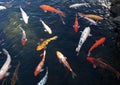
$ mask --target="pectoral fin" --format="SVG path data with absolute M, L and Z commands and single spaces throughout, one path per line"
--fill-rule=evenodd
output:
M 9 76 L 10 74 L 8 71 L 5 75 L 5 77 Z
M 93 64 L 93 68 L 96 68 L 96 66 L 97 65 Z
M 46 32 L 47 32 L 47 30 L 43 30 Z
M 8 68 L 9 68 L 10 70 L 11 66 L 10 64 Z
M 44 12 L 47 12 L 47 10 L 44 10 Z
M 93 34 L 89 34 L 90 38 L 92 35 Z

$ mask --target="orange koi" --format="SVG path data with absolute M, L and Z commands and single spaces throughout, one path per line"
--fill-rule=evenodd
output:
M 44 48 L 44 51 L 42 55 L 40 56 L 42 56 L 42 60 L 40 62 L 37 66 L 34 72 L 34 76 L 37 76 L 40 72 L 44 64 L 45 60 L 46 50 Z
M 83 14 L 79 13 L 83 16 L 86 17 L 97 20 L 103 20 L 103 17 L 93 14 Z
M 62 62 L 72 74 L 72 78 L 74 78 L 76 75 L 74 71 L 73 73 L 73 71 L 66 59 L 66 57 L 64 57 L 64 56 L 61 52 L 57 51 L 56 50 L 56 54 L 60 62 Z
M 97 59 L 92 57 L 88 57 L 86 58 L 87 60 L 88 61 L 93 64 L 93 68 L 96 68 L 98 66 L 104 69 L 110 70 L 111 71 L 115 73 L 118 79 L 120 76 L 120 72 L 119 72 L 111 66 L 107 64 L 99 59 Z
M 65 13 L 59 10 L 55 9 L 55 8 L 48 5 L 40 5 L 40 8 L 44 10 L 44 12 L 47 12 L 48 11 L 57 13 L 64 17 L 65 17 Z
M 91 47 L 88 52 L 88 56 L 90 56 L 91 51 L 97 47 L 105 42 L 106 38 L 104 37 L 101 38 L 94 43 Z
M 78 32 L 79 25 L 78 20 L 77 14 L 76 13 L 75 23 L 74 21 L 74 25 L 73 28 L 74 26 L 74 31 L 77 32 Z
M 59 37 L 58 36 L 54 36 L 54 37 L 48 39 L 44 41 L 39 45 L 37 46 L 36 50 L 39 51 L 46 47 L 46 44 L 47 46 L 49 42 L 53 40 L 55 40 Z

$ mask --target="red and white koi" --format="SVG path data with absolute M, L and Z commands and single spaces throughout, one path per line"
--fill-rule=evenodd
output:
M 93 64 L 93 68 L 96 68 L 97 66 L 102 68 L 105 69 L 106 69 L 115 73 L 118 79 L 120 76 L 120 72 L 119 72 L 111 66 L 107 64 L 99 59 L 97 59 L 93 57 L 89 57 L 85 58 L 88 59 L 86 60 Z
M 65 65 L 63 66 L 66 66 L 68 70 L 72 73 L 72 77 L 73 79 L 76 75 L 77 76 L 70 66 L 66 59 L 66 58 L 60 51 L 56 51 L 56 54 L 60 62 L 61 62 Z
M 78 45 L 77 49 L 76 47 L 77 57 L 79 54 L 79 52 L 83 44 L 86 40 L 87 38 L 90 34 L 90 27 L 86 27 L 83 31 L 80 38 Z
M 22 27 L 18 27 L 20 28 L 22 32 L 22 36 L 21 41 L 22 46 L 24 46 L 27 41 L 26 33 L 24 29 Z
M 45 29 L 44 31 L 50 33 L 48 34 L 52 34 L 52 32 L 51 28 L 47 25 L 45 23 L 41 18 L 40 21 Z
M 2 49 L 4 53 L 7 57 L 7 59 L 4 64 L 0 70 L 0 80 L 1 80 L 5 77 L 9 75 L 8 69 L 9 71 L 11 61 L 11 57 L 9 53 L 6 49 Z

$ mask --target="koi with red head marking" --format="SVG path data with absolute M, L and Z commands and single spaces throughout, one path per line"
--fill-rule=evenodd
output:
M 92 57 L 88 57 L 86 58 L 87 60 L 88 61 L 93 64 L 93 68 L 96 68 L 97 66 L 102 68 L 105 69 L 106 69 L 115 73 L 118 79 L 120 76 L 120 72 L 119 72 L 111 66 L 108 64 L 107 64 L 99 59 L 97 59 Z
M 22 36 L 21 41 L 22 46 L 24 46 L 27 41 L 25 30 L 21 27 L 20 28 L 22 32 Z

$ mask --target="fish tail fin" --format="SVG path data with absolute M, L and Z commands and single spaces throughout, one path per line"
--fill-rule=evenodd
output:
M 22 27 L 20 25 L 19 27 L 21 31 L 24 31 Z
M 117 79 L 118 78 L 120 77 L 120 73 L 118 72 L 116 72 Z
M 59 37 L 57 36 L 53 36 L 55 37 L 50 38 L 50 40 L 55 40 Z
M 40 17 L 40 22 L 43 22 L 41 18 Z
M 71 71 L 72 75 L 73 80 L 76 76 L 77 76 L 75 72 Z
M 78 14 L 80 17 L 84 17 L 82 13 L 78 12 Z
M 3 48 L 2 51 L 3 49 L 4 54 L 8 55 L 9 54 L 7 50 Z
M 65 17 L 65 13 L 59 10 L 58 10 L 55 12 L 61 15 L 61 16 Z
M 91 54 L 91 52 L 88 52 L 87 56 L 90 56 Z

